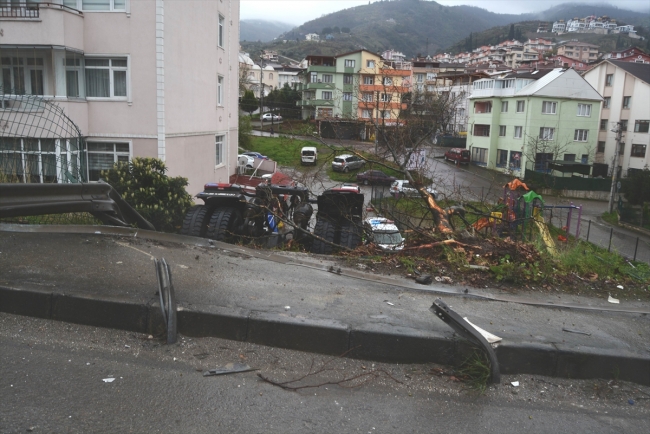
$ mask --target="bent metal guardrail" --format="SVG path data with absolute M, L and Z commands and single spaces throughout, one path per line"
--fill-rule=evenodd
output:
M 54 214 L 84 212 L 89 213 L 107 225 L 128 226 L 135 225 L 142 229 L 156 230 L 152 224 L 145 219 L 120 196 L 109 184 L 99 182 L 97 183 L 58 184 L 13 183 L 7 184 L 0 184 L 0 218 L 21 217 Z

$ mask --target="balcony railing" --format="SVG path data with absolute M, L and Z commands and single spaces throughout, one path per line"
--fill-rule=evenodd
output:
M 7 2 L 0 2 L 0 17 L 5 18 L 39 18 L 39 3 L 18 4 Z

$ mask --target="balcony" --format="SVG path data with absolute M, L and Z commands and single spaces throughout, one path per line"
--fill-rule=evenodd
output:
M 312 99 L 304 99 L 296 102 L 297 107 L 298 106 L 306 107 L 327 106 L 333 106 L 334 104 L 334 100 Z
M 0 18 L 32 19 L 39 19 L 39 3 L 35 3 L 31 2 L 28 4 L 23 4 L 11 2 L 0 2 Z
M 0 17 L 2 21 L 2 45 L 26 46 L 30 45 L 43 46 L 61 46 L 74 48 L 83 51 L 84 47 L 84 16 L 82 12 L 56 3 L 18 2 L 9 3 L 5 1 L 0 1 Z
M 306 90 L 325 89 L 335 89 L 335 84 L 331 82 L 327 83 L 322 82 L 318 81 L 320 82 L 311 82 L 304 85 L 303 84 L 302 90 Z

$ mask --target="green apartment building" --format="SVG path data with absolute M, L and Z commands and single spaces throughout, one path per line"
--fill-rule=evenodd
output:
M 512 73 L 496 78 L 484 78 L 474 82 L 469 104 L 468 135 L 467 146 L 471 153 L 472 163 L 508 173 L 523 178 L 526 170 L 541 171 L 561 176 L 563 172 L 555 171 L 560 167 L 572 167 L 565 175 L 570 176 L 571 171 L 589 175 L 589 164 L 593 163 L 597 144 L 601 95 L 574 70 L 559 69 L 541 70 L 518 74 Z

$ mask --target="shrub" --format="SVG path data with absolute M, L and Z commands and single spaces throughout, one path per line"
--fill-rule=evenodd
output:
M 184 189 L 188 184 L 187 178 L 179 177 L 170 178 L 165 174 L 167 168 L 164 162 L 158 159 L 150 158 L 136 158 L 127 163 L 117 163 L 113 169 L 102 171 L 102 177 L 109 184 L 135 209 L 159 231 L 170 232 L 176 232 L 181 227 L 184 216 L 193 203 L 192 196 Z

